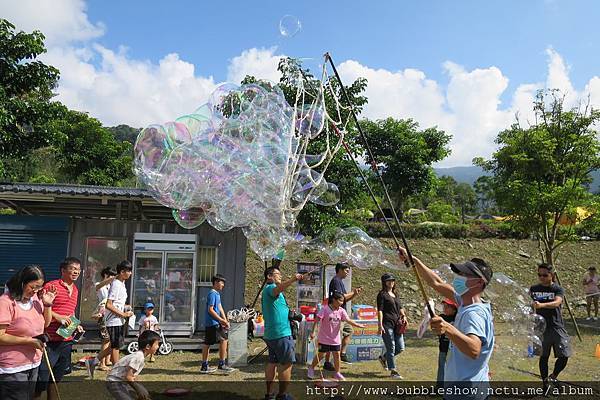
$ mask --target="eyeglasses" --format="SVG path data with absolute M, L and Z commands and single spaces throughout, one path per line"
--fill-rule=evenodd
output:
M 538 277 L 547 277 L 550 275 L 548 274 L 539 274 L 538 272 Z

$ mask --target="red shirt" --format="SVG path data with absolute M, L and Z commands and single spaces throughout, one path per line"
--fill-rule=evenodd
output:
M 78 295 L 78 290 L 75 284 L 73 282 L 71 294 L 70 295 L 66 284 L 62 279 L 58 279 L 46 283 L 44 287 L 46 289 L 52 286 L 56 287 L 57 293 L 52 307 L 52 311 L 57 314 L 68 317 L 73 316 L 77 307 Z M 57 329 L 61 327 L 61 323 L 53 319 L 50 325 L 46 328 L 46 332 L 50 338 L 50 341 L 57 342 L 73 340 L 71 338 L 66 339 L 56 333 Z

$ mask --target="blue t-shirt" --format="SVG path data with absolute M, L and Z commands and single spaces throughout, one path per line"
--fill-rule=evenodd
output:
M 455 296 L 459 306 L 454 325 L 459 331 L 466 335 L 472 334 L 477 336 L 481 339 L 482 345 L 480 355 L 475 359 L 463 354 L 451 341 L 445 367 L 445 390 L 458 386 L 462 388 L 475 387 L 480 389 L 476 395 L 467 395 L 463 393 L 455 395 L 445 394 L 444 399 L 484 399 L 488 396 L 487 391 L 489 384 L 489 360 L 491 356 L 494 344 L 494 327 L 490 303 L 475 303 L 467 306 L 463 306 L 461 296 Z
M 220 324 L 220 322 L 212 317 L 212 316 L 209 312 L 209 306 L 213 306 L 214 311 L 220 316 L 220 308 L 221 302 L 220 293 L 214 289 L 211 289 L 207 297 L 206 308 L 206 314 L 205 323 L 206 327 L 214 326 Z
M 266 285 L 262 293 L 262 309 L 264 320 L 264 339 L 269 340 L 273 340 L 293 335 L 292 334 L 288 318 L 289 312 L 289 308 L 282 293 L 275 297 L 273 291 L 276 287 L 276 283 L 272 283 Z

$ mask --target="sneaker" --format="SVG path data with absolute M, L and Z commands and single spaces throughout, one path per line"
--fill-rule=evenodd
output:
M 314 379 L 315 375 L 315 371 L 313 367 L 311 366 L 309 366 L 307 372 L 307 377 L 310 379 Z
M 150 355 L 152 356 L 150 357 L 149 362 L 153 363 L 154 361 L 155 363 L 156 359 L 154 355 Z
M 593 321 L 597 321 L 598 319 L 598 317 L 593 317 Z
M 224 364 L 223 365 L 219 365 L 218 368 L 219 371 L 222 371 L 226 373 L 230 373 L 236 371 L 237 371 L 237 369 L 229 366 L 230 365 Z
M 323 367 L 324 370 L 331 371 L 335 371 L 335 368 L 331 362 L 325 361 Z
M 276 399 L 276 395 L 273 393 L 271 394 L 265 394 L 264 399 L 265 400 L 274 400 Z
M 586 319 L 584 320 L 588 321 L 592 320 L 592 317 L 586 317 Z
M 380 355 L 378 358 L 379 361 L 381 365 L 384 370 L 388 370 L 387 365 L 387 363 L 384 357 Z
M 91 359 L 86 359 L 85 364 L 89 378 L 92 379 L 94 378 L 94 373 L 96 365 L 100 362 L 95 358 L 89 358 Z
M 284 395 L 278 395 L 274 398 L 277 400 L 294 400 L 292 396 L 287 393 L 282 394 Z
M 394 379 L 404 379 L 397 371 L 393 370 L 392 369 L 390 377 Z
M 203 374 L 209 374 L 213 373 L 218 369 L 214 367 L 210 367 L 203 365 L 200 370 L 200 373 Z
M 333 377 L 335 377 L 333 378 L 339 381 L 344 381 L 346 380 L 344 376 L 340 373 L 338 372 L 336 372 Z
M 341 357 L 341 362 L 348 364 L 352 364 L 352 362 L 350 361 L 345 353 L 342 353 L 340 359 Z

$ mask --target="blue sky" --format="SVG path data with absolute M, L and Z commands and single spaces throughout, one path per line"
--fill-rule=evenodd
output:
M 227 62 L 247 48 L 281 46 L 282 52 L 303 57 L 317 57 L 329 50 L 336 60 L 354 59 L 371 67 L 392 70 L 418 68 L 437 81 L 445 79 L 440 65 L 448 59 L 469 68 L 497 65 L 511 80 L 511 84 L 541 80 L 545 73 L 546 48 L 551 46 L 573 65 L 571 78 L 576 86 L 584 84 L 588 77 L 597 73 L 600 62 L 600 36 L 598 28 L 600 17 L 600 3 L 589 1 L 551 1 L 543 0 L 521 1 L 347 1 L 343 2 L 303 1 L 259 1 L 215 2 L 181 1 L 164 2 L 139 0 L 123 2 L 95 0 L 88 3 L 88 15 L 91 21 L 102 21 L 108 29 L 99 42 L 111 48 L 126 45 L 132 57 L 157 61 L 166 53 L 175 52 L 219 80 L 226 79 Z M 279 34 L 278 25 L 280 18 L 288 13 L 301 20 L 303 29 L 294 37 L 288 40 Z
M 575 105 L 589 95 L 593 104 L 600 106 L 600 28 L 600 2 L 578 0 L 430 1 L 251 1 L 207 2 L 194 1 L 34 0 L 0 0 L 0 13 L 24 30 L 39 29 L 48 35 L 46 61 L 59 67 L 62 75 L 57 97 L 71 107 L 87 111 L 107 125 L 125 123 L 136 126 L 173 119 L 194 109 L 203 102 L 219 82 L 238 79 L 249 73 L 276 80 L 275 65 L 280 54 L 318 59 L 326 50 L 332 53 L 346 82 L 361 76 L 367 77 L 369 102 L 362 115 L 369 118 L 414 118 L 424 127 L 435 125 L 453 134 L 452 154 L 441 166 L 468 165 L 474 156 L 489 156 L 494 150 L 493 140 L 497 132 L 512 123 L 517 112 L 525 121 L 532 117 L 530 104 L 536 90 L 547 87 L 558 87 L 566 93 L 569 105 Z M 302 22 L 302 30 L 291 39 L 281 36 L 277 25 L 285 14 L 294 15 Z

